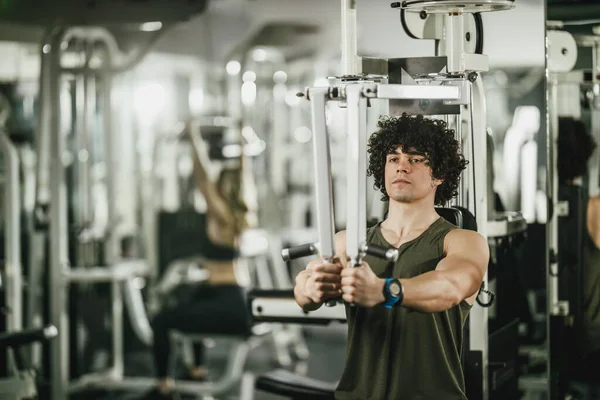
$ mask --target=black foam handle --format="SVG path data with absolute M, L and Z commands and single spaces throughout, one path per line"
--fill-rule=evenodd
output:
M 389 261 L 393 261 L 393 262 L 397 261 L 398 257 L 398 250 L 394 248 L 379 247 L 375 245 L 370 244 L 366 246 L 365 251 L 366 253 L 375 257 Z
M 5 347 L 11 347 L 15 348 L 21 346 L 34 342 L 41 341 L 45 341 L 58 335 L 58 331 L 52 324 L 43 328 L 14 332 L 4 333 L 0 335 L 0 348 Z
M 289 261 L 300 258 L 316 254 L 318 251 L 315 244 L 311 243 L 292 247 L 285 249 L 283 249 L 281 254 L 284 261 Z

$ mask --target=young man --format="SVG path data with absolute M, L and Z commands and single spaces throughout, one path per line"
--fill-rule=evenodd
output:
M 368 149 L 370 155 L 368 173 L 375 178 L 375 186 L 383 193 L 383 200 L 389 200 L 388 218 L 367 231 L 367 241 L 376 245 L 399 248 L 399 260 L 389 267 L 387 262 L 367 256 L 361 267 L 348 268 L 345 252 L 345 231 L 336 235 L 336 262 L 328 263 L 318 260 L 313 261 L 297 276 L 294 291 L 297 303 L 305 310 L 316 310 L 327 300 L 342 297 L 347 303 L 355 303 L 357 307 L 347 307 L 348 329 L 347 359 L 343 375 L 336 391 L 336 399 L 438 399 L 451 400 L 466 399 L 464 380 L 460 360 L 465 320 L 476 297 L 488 265 L 489 253 L 487 241 L 476 232 L 459 229 L 439 216 L 434 209 L 434 204 L 444 204 L 456 195 L 459 177 L 466 164 L 452 130 L 447 129 L 445 122 L 404 114 L 400 117 L 388 117 L 378 122 L 379 130 L 370 137 Z

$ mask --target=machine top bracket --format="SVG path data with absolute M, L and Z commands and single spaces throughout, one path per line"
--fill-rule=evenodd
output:
M 414 12 L 420 12 L 424 11 L 431 14 L 440 13 L 475 13 L 508 10 L 514 8 L 514 0 L 405 0 L 401 2 L 395 2 L 391 4 L 391 8 L 399 8 Z

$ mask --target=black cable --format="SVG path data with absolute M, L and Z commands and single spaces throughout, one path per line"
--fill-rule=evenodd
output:
M 475 24 L 476 43 L 475 46 L 475 54 L 483 54 L 484 38 L 484 34 L 483 23 L 482 18 L 480 13 L 473 13 Z
M 401 9 L 400 14 L 401 23 L 404 30 L 410 38 L 416 39 L 420 39 L 417 37 L 410 31 L 406 22 L 405 9 Z

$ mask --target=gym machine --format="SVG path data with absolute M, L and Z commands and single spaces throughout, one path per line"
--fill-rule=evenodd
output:
M 8 375 L 5 377 L 0 377 L 0 398 L 4 399 L 19 400 L 36 399 L 38 395 L 35 371 L 28 367 L 24 361 L 20 353 L 20 347 L 39 341 L 45 342 L 56 337 L 58 334 L 56 327 L 50 325 L 41 329 L 21 331 L 0 334 L 0 351 L 6 351 L 9 356 L 5 359 L 9 365 Z
M 559 133 L 559 118 L 567 117 L 582 121 L 585 107 L 590 115 L 590 134 L 598 141 L 600 117 L 598 110 L 598 72 L 600 37 L 596 36 L 598 29 L 594 28 L 594 35 L 570 35 L 560 21 L 549 21 L 547 34 L 548 40 L 548 106 L 550 143 L 548 147 L 548 192 L 551 212 L 548 221 L 549 260 L 547 264 L 548 284 L 549 352 L 548 366 L 549 376 L 548 389 L 549 399 L 563 399 L 569 394 L 569 384 L 579 362 L 577 333 L 583 329 L 584 293 L 584 277 L 583 253 L 586 232 L 585 219 L 588 196 L 598 196 L 600 184 L 598 178 L 600 157 L 596 151 L 589 160 L 588 174 L 579 185 L 561 185 L 558 179 L 557 148 Z M 592 65 L 590 69 L 574 69 L 578 61 L 578 48 L 587 48 L 592 50 Z
M 0 318 L 5 318 L 5 331 L 0 334 L 0 354 L 2 354 L 2 366 L 0 366 L 0 398 L 20 400 L 37 398 L 38 392 L 35 370 L 31 366 L 31 362 L 25 361 L 30 357 L 23 357 L 22 347 L 38 342 L 45 342 L 57 336 L 58 332 L 55 326 L 50 325 L 40 329 L 30 329 L 24 330 L 23 321 L 24 311 L 23 302 L 24 298 L 22 266 L 21 261 L 21 217 L 22 213 L 21 202 L 20 158 L 18 151 L 5 129 L 8 118 L 11 112 L 9 103 L 5 96 L 0 96 L 0 149 L 4 163 L 3 167 L 4 231 L 4 273 L 0 275 Z
M 318 253 L 323 259 L 334 255 L 330 159 L 325 114 L 326 102 L 333 101 L 346 108 L 348 121 L 347 184 L 348 213 L 347 226 L 347 252 L 355 266 L 367 252 L 392 261 L 398 256 L 393 249 L 369 249 L 365 242 L 366 220 L 366 109 L 369 101 L 377 99 L 389 99 L 391 112 L 398 113 L 405 111 L 430 115 L 461 114 L 462 107 L 467 109 L 470 126 L 467 143 L 471 146 L 469 171 L 463 178 L 461 197 L 457 202 L 474 214 L 479 234 L 488 237 L 487 175 L 483 167 L 476 170 L 475 166 L 487 165 L 486 122 L 484 95 L 479 73 L 488 70 L 487 57 L 481 53 L 481 45 L 476 45 L 472 53 L 467 51 L 470 21 L 465 15 L 473 14 L 476 33 L 483 35 L 479 12 L 507 10 L 513 8 L 513 1 L 460 1 L 450 0 L 428 1 L 405 1 L 392 3 L 392 8 L 400 8 L 402 26 L 412 38 L 428 38 L 440 40 L 440 56 L 416 59 L 364 60 L 361 74 L 359 60 L 356 56 L 356 38 L 355 33 L 357 6 L 354 2 L 342 0 L 342 54 L 343 76 L 330 79 L 329 87 L 312 87 L 300 94 L 311 102 L 313 133 L 313 151 L 315 174 L 315 196 L 319 237 L 317 242 L 285 250 L 283 254 L 284 260 Z M 281 321 L 303 323 L 325 323 L 345 320 L 345 308 L 339 304 L 306 313 L 297 306 L 290 292 L 253 292 L 252 311 L 257 321 Z M 470 313 L 469 326 L 469 353 L 467 357 L 467 369 L 473 369 L 478 379 L 468 382 L 469 397 L 475 399 L 489 399 L 491 390 L 488 379 L 487 308 L 476 304 Z M 286 380 L 293 380 L 290 375 L 275 373 L 258 379 L 257 388 L 291 396 L 316 389 L 297 380 L 290 382 L 285 393 Z M 498 216 L 493 223 L 499 236 L 522 226 L 522 218 Z M 369 74 L 363 72 L 378 64 L 384 64 L 387 74 Z M 331 396 L 332 387 L 328 386 L 318 395 Z M 419 36 L 414 34 L 419 28 L 423 31 Z M 482 44 L 482 36 L 475 41 Z M 423 64 L 431 70 L 422 70 Z M 487 286 L 487 276 L 482 285 Z
M 92 284 L 99 282 L 110 283 L 111 292 L 113 335 L 113 367 L 106 375 L 87 377 L 103 385 L 113 379 L 121 379 L 123 372 L 123 283 L 134 277 L 149 274 L 149 265 L 145 260 L 125 260 L 120 257 L 120 238 L 115 226 L 119 223 L 115 211 L 114 192 L 111 180 L 115 177 L 115 159 L 111 159 L 112 136 L 111 127 L 111 83 L 114 75 L 129 69 L 139 62 L 155 42 L 170 26 L 205 10 L 206 0 L 155 2 L 149 7 L 121 0 L 110 4 L 83 3 L 70 0 L 64 0 L 59 3 L 38 6 L 27 0 L 3 12 L 0 18 L 14 22 L 36 23 L 44 27 L 52 26 L 41 46 L 40 110 L 40 127 L 37 138 L 38 169 L 37 174 L 36 207 L 38 227 L 47 234 L 49 245 L 49 308 L 50 322 L 61 332 L 60 337 L 50 343 L 50 363 L 51 399 L 67 399 L 69 390 L 76 390 L 79 385 L 70 383 L 69 330 L 69 305 L 67 293 L 70 285 L 81 283 Z M 80 102 L 76 110 L 91 119 L 95 105 L 90 94 L 100 88 L 103 114 L 103 135 L 107 152 L 108 202 L 109 222 L 103 239 L 104 251 L 95 252 L 94 263 L 77 264 L 82 260 L 70 260 L 69 255 L 74 246 L 69 237 L 69 220 L 66 176 L 65 109 L 61 105 L 64 78 L 75 77 Z M 135 37 L 141 45 L 126 53 L 120 51 L 118 39 L 103 25 L 124 23 L 140 27 Z M 162 21 L 150 27 L 146 26 L 146 21 Z M 83 182 L 86 178 L 85 167 L 79 176 Z M 86 145 L 85 136 L 78 136 L 82 140 L 78 145 Z M 56 21 L 61 21 L 62 26 L 56 26 Z M 104 262 L 96 264 L 102 257 Z M 79 124 L 77 128 L 86 128 Z

